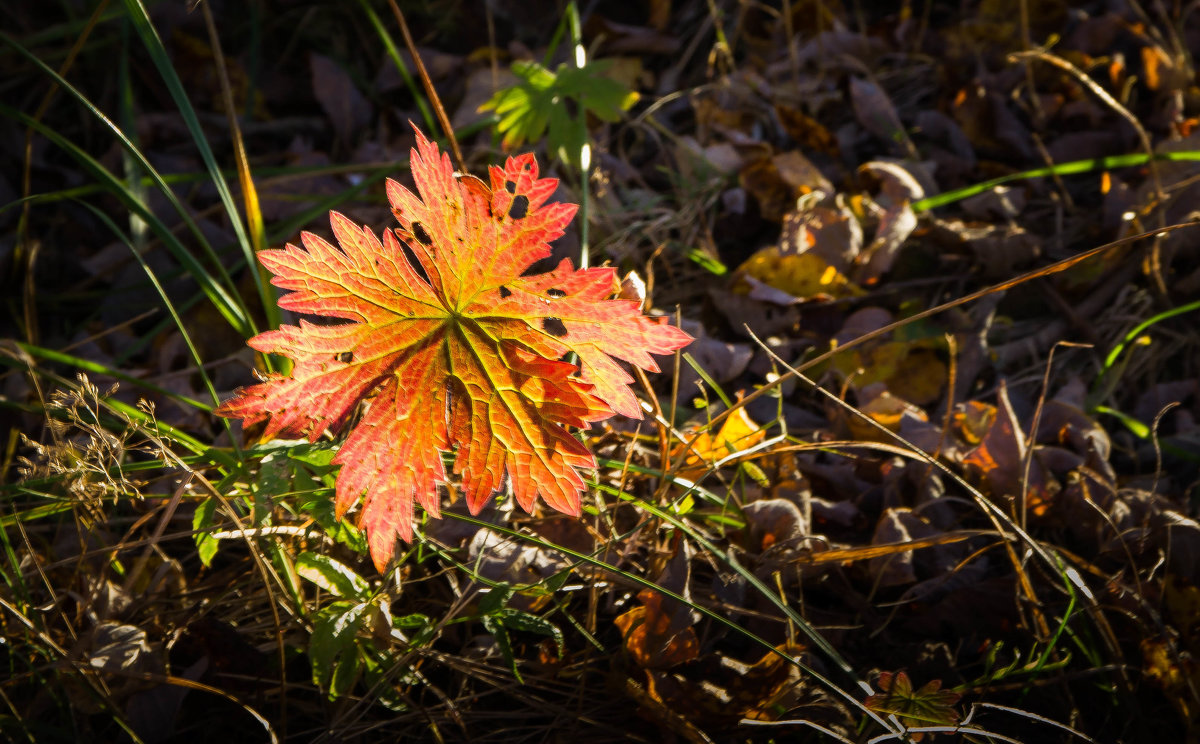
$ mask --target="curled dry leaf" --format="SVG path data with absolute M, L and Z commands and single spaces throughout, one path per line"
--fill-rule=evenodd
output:
M 645 588 L 637 595 L 643 606 L 633 608 L 615 619 L 614 623 L 622 633 L 626 650 L 637 665 L 649 669 L 665 669 L 695 659 L 699 654 L 699 641 L 693 628 L 688 624 L 690 616 L 686 613 L 676 613 L 671 611 L 662 594 Z
M 336 486 L 338 516 L 343 515 L 365 494 L 361 517 L 375 565 L 382 571 L 393 554 L 395 536 L 411 540 L 414 497 L 432 516 L 439 516 L 438 484 L 448 481 L 442 453 L 456 452 L 453 468 L 473 514 L 506 485 L 523 508 L 530 512 L 538 495 L 558 511 L 578 516 L 584 482 L 579 470 L 596 466 L 594 457 L 569 430 L 618 414 L 642 417 L 621 360 L 650 371 L 659 371 L 651 354 L 668 354 L 691 342 L 684 331 L 644 315 L 636 301 L 608 299 L 619 290 L 615 269 L 604 267 L 575 270 L 568 258 L 547 274 L 527 275 L 525 269 L 551 253 L 549 242 L 561 236 L 576 210 L 575 205 L 547 202 L 558 181 L 540 178 L 533 154 L 509 158 L 504 167 L 490 168 L 490 182 L 455 174 L 448 157 L 418 131 L 410 165 L 420 196 L 389 180 L 387 193 L 400 228 L 384 232 L 383 239 L 334 212 L 331 221 L 340 250 L 309 232 L 301 236 L 304 247 L 265 251 L 258 255 L 285 293 L 279 305 L 286 310 L 351 321 L 343 324 L 285 326 L 250 339 L 253 349 L 294 359 L 290 376 L 272 375 L 219 406 L 218 415 L 267 423 L 262 437 L 305 436 L 314 442 L 326 431 L 341 432 L 360 401 L 370 402 L 333 462 L 342 466 Z M 574 353 L 580 367 L 560 359 Z
M 893 432 L 898 432 L 906 418 L 924 422 L 928 421 L 928 415 L 920 408 L 884 389 L 881 384 L 877 383 L 864 389 L 861 395 L 866 399 L 858 407 L 859 411 L 872 421 Z M 853 415 L 846 415 L 847 426 L 852 436 L 865 441 L 891 441 L 891 437 L 860 417 Z
M 794 543 L 804 537 L 809 531 L 807 521 L 798 506 L 790 500 L 779 498 L 759 500 L 746 505 L 743 509 L 755 548 L 759 551 L 764 551 L 775 545 Z
M 880 205 L 883 209 L 874 239 L 864 252 L 856 277 L 860 283 L 869 285 L 875 283 L 891 269 L 903 244 L 917 227 L 917 218 L 909 204 L 925 196 L 925 189 L 911 172 L 899 164 L 882 161 L 873 161 L 860 167 L 860 173 L 869 173 L 881 181 Z

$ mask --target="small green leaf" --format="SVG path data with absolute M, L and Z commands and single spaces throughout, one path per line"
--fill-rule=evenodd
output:
M 334 665 L 332 674 L 329 679 L 328 692 L 330 699 L 344 696 L 352 689 L 362 670 L 362 661 L 356 645 L 352 644 L 350 648 L 342 655 L 338 663 Z
M 214 524 L 215 511 L 217 503 L 216 499 L 209 497 L 197 507 L 193 516 L 192 527 L 195 532 L 194 537 L 199 557 L 203 566 L 209 567 L 217 551 L 220 541 L 212 537 L 210 530 Z
M 368 582 L 346 565 L 327 556 L 310 552 L 304 552 L 295 559 L 296 570 L 299 575 L 336 596 L 346 598 L 367 599 L 370 595 L 370 587 Z
M 486 595 L 485 593 L 479 603 L 479 614 L 483 616 L 488 616 L 500 611 L 505 607 L 514 593 L 514 588 L 510 584 L 505 586 L 492 588 Z
M 724 276 L 730 271 L 720 260 L 699 249 L 693 249 L 688 251 L 688 258 L 699 265 L 704 269 L 717 276 Z
M 327 690 L 330 700 L 349 689 L 346 676 L 352 673 L 357 676 L 360 665 L 358 661 L 357 637 L 371 604 L 338 601 L 324 608 L 317 614 L 309 647 L 309 653 L 314 683 Z M 350 664 L 353 668 L 339 672 L 338 664 Z
M 506 608 L 497 614 L 497 618 L 506 628 L 534 633 L 552 638 L 557 646 L 558 655 L 560 659 L 565 649 L 565 640 L 561 629 L 544 618 L 522 611 L 510 608 Z
M 523 684 L 523 680 L 519 672 L 515 656 L 512 649 L 510 638 L 504 625 L 495 615 L 482 617 L 484 628 L 493 636 L 502 655 L 518 682 Z
M 527 141 L 546 139 L 548 151 L 563 162 L 579 165 L 580 153 L 587 140 L 586 118 L 589 114 L 603 121 L 619 121 L 622 112 L 629 109 L 637 100 L 638 94 L 616 80 L 604 75 L 612 63 L 603 59 L 578 67 L 562 64 L 553 72 L 536 62 L 520 61 L 513 64 L 512 71 L 520 80 L 516 85 L 499 91 L 488 101 L 480 107 L 480 111 L 492 110 L 501 118 L 496 127 L 503 136 L 503 144 L 506 149 L 518 147 Z
M 739 464 L 744 473 L 761 486 L 765 488 L 769 488 L 771 484 L 769 479 L 766 474 L 759 466 L 752 462 L 747 461 Z
M 317 445 L 307 445 L 295 448 L 287 453 L 291 460 L 318 468 L 334 468 L 331 463 L 337 452 L 336 447 Z
M 961 698 L 960 694 L 947 690 L 941 690 L 941 680 L 931 680 L 919 689 L 915 691 L 906 672 L 902 671 L 894 673 L 885 671 L 880 674 L 877 684 L 881 692 L 869 696 L 863 701 L 866 706 L 877 713 L 894 715 L 907 724 L 918 726 L 936 725 L 955 726 L 961 717 L 954 707 Z M 919 736 L 914 734 L 913 741 L 919 740 Z

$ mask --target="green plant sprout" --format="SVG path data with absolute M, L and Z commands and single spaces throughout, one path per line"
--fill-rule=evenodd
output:
M 589 113 L 603 121 L 614 122 L 637 101 L 638 94 L 605 74 L 612 66 L 611 60 L 596 60 L 577 65 L 562 63 L 553 71 L 535 61 L 516 61 L 510 69 L 520 80 L 516 85 L 499 90 L 480 110 L 494 111 L 500 118 L 496 128 L 503 136 L 502 144 L 507 149 L 519 147 L 527 141 L 537 141 L 545 137 L 548 151 L 559 160 L 582 170 L 587 170 L 583 160 L 587 142 L 586 117 Z

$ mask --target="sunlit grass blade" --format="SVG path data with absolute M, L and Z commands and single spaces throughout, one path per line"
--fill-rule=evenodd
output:
M 1129 345 L 1137 340 L 1145 330 L 1158 323 L 1176 316 L 1200 310 L 1200 301 L 1194 301 L 1154 315 L 1136 326 L 1125 335 L 1121 342 L 1116 345 L 1105 358 L 1103 365 L 1103 372 L 1107 373 L 1116 363 L 1119 357 Z
M 20 486 L 5 488 L 9 493 L 9 499 L 14 492 L 31 496 L 41 502 L 36 506 L 20 509 L 15 509 L 9 514 L 0 515 L 0 528 L 6 529 L 14 525 L 18 522 L 25 524 L 71 511 L 75 505 L 72 501 L 61 498 L 51 493 L 43 492 Z
M 1152 433 L 1150 428 L 1142 422 L 1132 416 L 1106 406 L 1099 405 L 1094 408 L 1095 412 L 1110 415 L 1116 418 L 1131 432 L 1140 439 L 1148 439 Z
M 32 357 L 44 361 L 67 365 L 84 372 L 103 375 L 138 387 L 176 401 L 186 406 L 209 412 L 214 406 L 171 391 L 110 366 L 68 354 L 18 341 L 16 346 Z
M 1062 163 L 1003 176 L 915 201 L 911 206 L 914 211 L 921 212 L 948 205 L 987 191 L 997 186 L 1015 181 L 1052 176 L 1074 175 L 1102 170 L 1141 166 L 1153 161 L 1200 161 L 1200 151 L 1158 152 L 1153 155 L 1141 153 L 1096 158 Z

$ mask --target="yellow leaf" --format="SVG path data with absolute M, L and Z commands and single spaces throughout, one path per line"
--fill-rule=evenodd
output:
M 861 406 L 859 410 L 873 420 L 893 432 L 899 432 L 902 417 L 907 413 L 923 421 L 929 420 L 926 413 L 909 402 L 887 391 L 881 393 Z M 848 421 L 849 430 L 856 439 L 876 441 L 892 441 L 876 428 L 856 416 L 851 416 Z
M 891 341 L 857 349 L 838 355 L 831 365 L 845 377 L 853 376 L 853 384 L 860 389 L 874 383 L 883 382 L 892 393 L 915 405 L 922 406 L 932 404 L 940 398 L 947 379 L 947 365 L 935 354 L 936 340 L 929 339 L 920 341 Z
M 725 457 L 753 446 L 765 437 L 765 431 L 749 417 L 744 408 L 739 408 L 723 422 L 717 433 L 713 435 L 706 431 L 699 436 L 689 452 L 679 473 L 682 477 L 693 480 L 703 476 L 710 466 Z M 683 444 L 674 449 L 673 456 L 677 455 L 683 451 Z
M 810 252 L 781 254 L 778 248 L 768 248 L 759 251 L 753 255 L 740 267 L 739 272 L 800 299 L 831 298 L 835 299 L 862 296 L 865 292 L 834 267 L 818 256 Z

